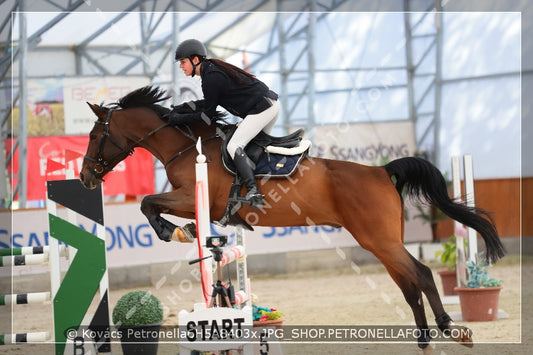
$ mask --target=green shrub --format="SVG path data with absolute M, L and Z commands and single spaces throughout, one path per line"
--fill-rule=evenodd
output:
M 446 243 L 442 244 L 443 250 L 438 250 L 435 254 L 435 258 L 439 259 L 441 263 L 442 263 L 448 267 L 448 270 L 454 270 L 456 267 L 456 239 L 455 235 L 451 235 Z M 463 239 L 463 250 L 465 250 L 467 245 L 466 239 Z
M 122 296 L 117 303 L 112 314 L 113 323 L 118 326 L 120 325 L 125 326 L 150 324 L 161 323 L 163 320 L 163 305 L 159 299 L 149 292 L 145 291 L 131 291 Z

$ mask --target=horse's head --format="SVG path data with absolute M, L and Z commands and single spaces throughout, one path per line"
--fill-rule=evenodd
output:
M 112 116 L 117 113 L 112 109 L 87 103 L 97 117 L 94 126 L 89 135 L 89 142 L 82 169 L 80 172 L 80 179 L 84 186 L 89 189 L 93 189 L 99 184 L 104 181 L 104 176 L 109 172 L 121 161 L 131 154 L 131 148 L 128 144 L 125 137 L 119 134 L 118 128 L 112 132 L 111 128 L 112 124 Z

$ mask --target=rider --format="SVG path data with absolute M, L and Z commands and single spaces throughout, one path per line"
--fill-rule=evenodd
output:
M 261 131 L 270 133 L 279 114 L 280 108 L 277 94 L 269 89 L 264 83 L 251 74 L 235 66 L 218 59 L 208 58 L 205 46 L 200 41 L 193 39 L 188 39 L 179 44 L 176 50 L 175 59 L 186 76 L 200 75 L 202 82 L 203 100 L 196 101 L 196 105 L 201 102 L 202 109 L 193 113 L 180 113 L 179 106 L 173 108 L 169 115 L 169 123 L 174 125 L 190 123 L 208 117 L 216 117 L 216 106 L 221 106 L 234 115 L 243 118 L 227 145 L 227 150 L 233 161 L 238 173 L 243 180 L 248 191 L 243 202 L 260 209 L 263 203 L 263 197 L 257 185 L 252 166 L 244 150 L 247 144 Z

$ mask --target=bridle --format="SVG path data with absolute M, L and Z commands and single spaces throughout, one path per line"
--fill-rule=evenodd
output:
M 96 158 L 89 157 L 88 155 L 84 155 L 84 165 L 95 178 L 103 182 L 104 182 L 103 175 L 114 170 L 109 165 L 118 157 L 122 157 L 127 151 L 127 155 L 133 155 L 133 148 L 129 148 L 128 150 L 124 149 L 117 143 L 113 140 L 109 133 L 109 126 L 113 111 L 113 109 L 109 109 L 106 120 L 107 121 L 103 122 L 98 120 L 94 122 L 97 124 L 104 125 L 104 131 L 101 136 L 96 156 Z M 103 151 L 106 141 L 108 140 L 121 151 L 106 160 L 103 159 Z M 87 161 L 95 163 L 95 165 L 91 168 L 87 163 Z
M 102 182 L 104 182 L 103 176 L 113 170 L 111 166 L 116 160 L 120 161 L 129 155 L 133 155 L 135 147 L 148 138 L 160 130 L 170 125 L 167 122 L 159 126 L 132 144 L 125 148 L 123 148 L 110 136 L 110 122 L 114 109 L 109 109 L 105 122 L 97 120 L 95 124 L 104 125 L 104 131 L 101 136 L 96 156 L 96 158 L 92 158 L 87 155 L 84 156 L 84 165 L 93 176 Z M 197 139 L 190 128 L 186 126 L 189 132 L 186 132 L 177 126 L 175 127 L 186 137 L 191 139 L 194 143 L 190 146 L 175 154 L 165 163 L 165 167 L 172 161 L 196 146 Z M 108 159 L 104 160 L 103 155 L 104 146 L 107 140 L 113 144 L 120 151 Z M 217 135 L 204 139 L 202 143 L 219 137 L 218 133 Z M 91 162 L 95 164 L 92 168 L 87 164 L 87 161 Z M 207 151 L 208 156 L 210 157 Z
M 104 130 L 101 137 L 95 159 L 86 155 L 84 157 L 84 165 L 93 176 L 100 181 L 104 182 L 103 176 L 109 172 L 113 171 L 112 166 L 111 168 L 113 162 L 122 160 L 127 156 L 133 155 L 135 147 L 144 140 L 169 124 L 166 123 L 160 126 L 150 132 L 146 135 L 124 149 L 110 136 L 110 122 L 114 109 L 109 109 L 105 122 L 97 120 L 95 124 L 104 125 Z M 105 143 L 108 139 L 120 151 L 104 161 L 103 155 Z M 96 164 L 92 168 L 87 164 L 88 161 Z

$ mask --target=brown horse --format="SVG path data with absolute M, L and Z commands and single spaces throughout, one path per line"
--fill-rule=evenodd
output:
M 432 204 L 454 219 L 477 230 L 485 241 L 487 258 L 494 262 L 504 255 L 504 250 L 491 219 L 481 210 L 456 203 L 449 198 L 445 180 L 440 172 L 428 161 L 412 157 L 395 160 L 382 167 L 365 166 L 356 163 L 307 157 L 291 178 L 275 179 L 262 179 L 258 182 L 265 199 L 265 207 L 259 211 L 246 206 L 238 212 L 246 222 L 259 226 L 283 226 L 324 225 L 341 226 L 348 230 L 361 246 L 375 255 L 383 264 L 404 295 L 413 312 L 417 327 L 422 330 L 418 339 L 420 348 L 426 348 L 430 339 L 422 298 L 422 292 L 426 295 L 436 319 L 437 326 L 446 334 L 450 334 L 453 323 L 443 307 L 430 269 L 411 256 L 404 246 L 404 209 L 402 193 Z M 156 103 L 166 99 L 159 88 L 145 87 L 127 95 L 110 107 L 88 104 L 98 118 L 92 131 L 80 179 L 85 187 L 94 188 L 115 165 L 132 153 L 137 146 L 147 149 L 165 166 L 167 177 L 173 187 L 173 191 L 144 197 L 141 209 L 161 239 L 169 241 L 176 226 L 161 217 L 163 213 L 191 219 L 195 218 L 195 175 L 194 164 L 197 153 L 194 148 L 198 137 L 202 137 L 205 153 L 209 159 L 209 176 L 210 216 L 217 221 L 223 214 L 233 177 L 224 170 L 221 163 L 221 141 L 217 134 L 219 124 L 202 122 L 185 127 L 171 127 L 163 121 L 169 110 Z M 466 345 L 473 344 L 469 333 L 461 331 L 454 339 Z

